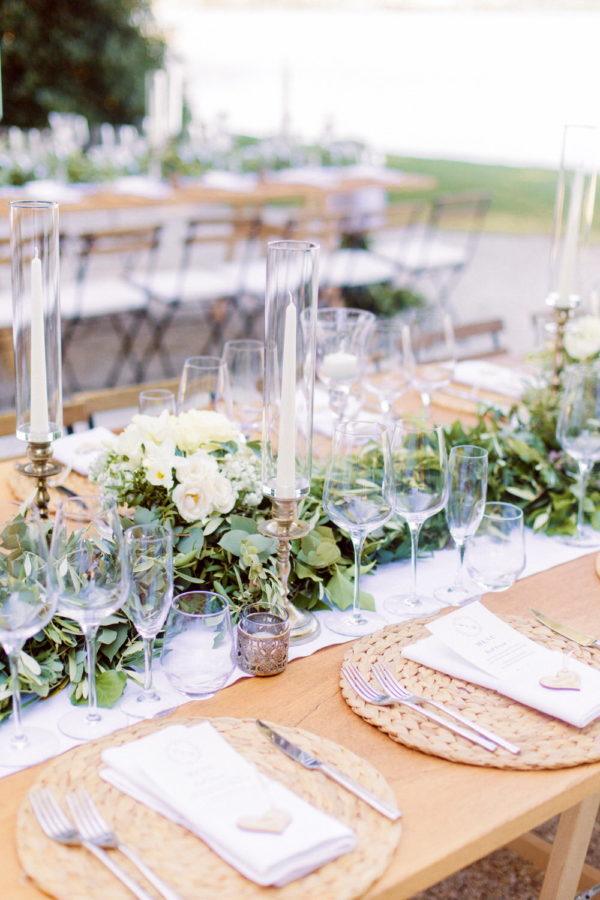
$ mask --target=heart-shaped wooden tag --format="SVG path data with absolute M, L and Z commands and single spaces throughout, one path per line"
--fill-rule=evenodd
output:
M 284 832 L 292 820 L 290 815 L 286 811 L 274 808 L 272 808 L 259 815 L 250 815 L 242 816 L 236 820 L 236 824 L 240 829 L 249 831 L 279 834 Z
M 545 676 L 539 679 L 540 685 L 546 688 L 556 690 L 564 690 L 579 691 L 581 686 L 581 679 L 577 673 L 568 669 L 560 669 L 555 675 L 549 676 Z

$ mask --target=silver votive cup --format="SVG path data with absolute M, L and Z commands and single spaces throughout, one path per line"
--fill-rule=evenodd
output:
M 237 664 L 245 673 L 262 677 L 275 675 L 284 671 L 287 666 L 290 634 L 289 616 L 285 609 L 275 613 L 250 607 L 241 613 L 237 629 Z

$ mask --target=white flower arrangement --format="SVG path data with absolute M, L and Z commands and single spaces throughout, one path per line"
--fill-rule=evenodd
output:
M 568 324 L 565 333 L 565 348 L 570 358 L 577 362 L 591 361 L 600 355 L 600 315 L 588 314 L 573 318 Z

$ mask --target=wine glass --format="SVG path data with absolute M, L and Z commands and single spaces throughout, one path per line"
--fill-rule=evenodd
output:
M 600 533 L 584 523 L 584 508 L 587 485 L 595 462 L 600 461 L 600 363 L 589 365 L 578 365 L 570 367 L 566 370 L 557 426 L 557 438 L 562 447 L 577 463 L 579 471 L 577 524 L 576 534 L 562 539 L 572 545 L 583 547 L 592 547 L 600 545 Z
M 53 547 L 56 563 L 59 614 L 78 623 L 85 638 L 88 681 L 88 708 L 76 709 L 62 717 L 58 723 L 59 729 L 68 736 L 80 740 L 88 740 L 105 735 L 127 724 L 127 719 L 119 710 L 98 708 L 96 684 L 96 636 L 101 623 L 123 606 L 128 596 L 128 580 L 123 535 L 116 505 L 111 499 L 90 495 L 71 498 L 62 503 L 63 526 L 54 530 Z M 78 529 L 69 534 L 65 522 L 81 519 L 84 512 L 88 520 Z
M 419 392 L 426 416 L 430 415 L 431 399 L 432 393 L 448 385 L 452 380 L 456 364 L 456 350 L 454 330 L 451 317 L 439 304 L 412 311 L 405 323 L 403 334 L 403 342 L 405 362 L 409 378 L 415 390 Z
M 397 319 L 387 319 L 379 317 L 376 321 L 367 340 L 365 383 L 366 390 L 376 398 L 380 412 L 388 416 L 392 411 L 395 403 L 409 388 L 407 373 L 404 366 L 404 355 L 402 337 L 403 323 Z
M 4 733 L 0 745 L 0 765 L 14 767 L 31 765 L 53 754 L 58 749 L 58 741 L 52 733 L 39 728 L 23 727 L 22 723 L 20 689 L 18 669 L 19 659 L 25 641 L 41 631 L 48 623 L 54 614 L 57 600 L 56 587 L 53 576 L 53 561 L 48 549 L 46 534 L 47 529 L 37 517 L 27 525 L 27 533 L 23 543 L 24 552 L 17 556 L 12 552 L 1 552 L 0 557 L 0 643 L 8 656 L 12 699 L 12 734 Z
M 523 514 L 521 509 L 514 504 L 498 502 L 486 503 L 481 522 L 477 531 L 467 542 L 465 561 L 468 574 L 481 589 L 497 592 L 507 590 L 516 580 L 524 569 L 526 560 L 525 553 Z
M 264 345 L 262 341 L 247 339 L 227 341 L 224 346 L 223 357 L 226 367 L 225 394 L 225 402 L 229 419 L 238 423 L 243 434 L 248 438 L 259 431 L 262 423 L 264 364 Z
M 394 511 L 407 522 L 410 534 L 411 546 L 412 587 L 409 593 L 389 598 L 385 604 L 385 610 L 396 615 L 406 614 L 407 608 L 418 608 L 428 603 L 430 598 L 419 595 L 417 588 L 417 559 L 419 535 L 423 523 L 445 507 L 448 494 L 448 466 L 444 433 L 441 426 L 431 426 L 427 423 L 418 421 L 414 423 L 401 421 L 396 425 L 392 438 L 392 462 L 395 479 Z
M 139 392 L 138 407 L 140 414 L 159 417 L 165 411 L 172 415 L 176 414 L 176 407 L 175 396 L 173 392 L 167 389 L 150 389 Z
M 453 584 L 435 591 L 434 596 L 444 604 L 458 606 L 474 594 L 466 581 L 465 576 L 464 558 L 467 539 L 476 532 L 483 516 L 487 492 L 488 454 L 485 449 L 472 445 L 460 445 L 452 448 L 449 457 L 449 489 L 448 500 L 445 512 L 449 531 L 459 552 L 459 567 Z
M 210 356 L 195 356 L 185 360 L 178 391 L 178 412 L 207 409 L 221 412 L 224 407 L 224 397 L 226 377 L 226 368 L 225 363 L 220 357 Z
M 366 351 L 366 343 L 371 329 L 375 322 L 374 314 L 362 310 L 347 308 L 326 308 L 317 310 L 316 333 L 316 373 L 318 378 L 329 391 L 329 405 L 338 425 L 348 417 L 348 408 L 350 395 L 353 388 L 360 383 L 364 370 Z
M 126 531 L 124 536 L 130 584 L 126 609 L 133 624 L 143 641 L 144 653 L 144 687 L 134 697 L 125 701 L 122 706 L 124 713 L 140 717 L 152 716 L 160 707 L 161 697 L 153 687 L 152 668 L 154 640 L 164 625 L 173 600 L 173 570 L 172 533 L 170 528 L 157 522 L 133 526 Z
M 358 421 L 337 426 L 334 433 L 330 460 L 323 491 L 323 508 L 333 522 L 349 533 L 354 549 L 354 589 L 352 611 L 328 616 L 327 627 L 335 633 L 356 636 L 366 635 L 386 623 L 378 614 L 360 609 L 360 570 L 363 545 L 367 534 L 381 527 L 391 517 L 393 508 L 393 484 L 388 433 L 382 425 Z

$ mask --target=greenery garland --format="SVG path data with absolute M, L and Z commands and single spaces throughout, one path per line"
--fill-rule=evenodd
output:
M 575 533 L 577 505 L 575 464 L 561 450 L 556 441 L 556 401 L 547 391 L 530 394 L 525 403 L 505 414 L 498 410 L 483 410 L 473 427 L 456 422 L 445 428 L 448 447 L 468 443 L 484 447 L 489 453 L 488 499 L 516 503 L 524 510 L 526 524 L 538 532 L 550 535 Z M 181 539 L 175 559 L 176 590 L 183 590 L 200 581 L 228 596 L 235 619 L 241 605 L 251 600 L 264 599 L 277 577 L 272 547 L 261 544 L 256 522 L 269 514 L 269 502 L 263 501 L 251 516 L 230 515 L 223 518 L 219 540 L 200 542 L 193 525 Z M 323 472 L 316 472 L 309 495 L 301 505 L 301 515 L 315 526 L 304 539 L 293 543 L 292 594 L 295 603 L 310 608 L 324 607 L 327 599 L 341 609 L 350 605 L 352 598 L 353 556 L 350 540 L 332 526 L 322 508 Z M 83 639 L 77 624 L 56 616 L 44 631 L 28 641 L 21 656 L 20 676 L 22 689 L 32 700 L 46 697 L 70 684 L 72 702 L 83 702 L 88 697 Z M 100 705 L 114 705 L 142 660 L 142 645 L 124 611 L 109 618 L 98 632 L 97 681 Z M 391 520 L 383 529 L 370 535 L 364 547 L 362 574 L 378 565 L 410 556 L 409 534 L 401 521 Z M 6 526 L 0 537 L 3 550 L 18 555 L 28 548 L 28 526 L 22 516 L 18 516 Z M 419 543 L 424 555 L 445 546 L 450 540 L 442 513 L 427 521 Z M 585 507 L 586 516 L 595 528 L 600 529 L 600 478 L 590 481 Z M 0 657 L 0 720 L 10 713 L 10 691 L 6 656 L 2 653 Z M 141 508 L 134 513 L 137 522 L 155 517 L 155 511 Z M 365 591 L 360 599 L 365 607 L 373 606 L 373 598 Z M 200 559 L 202 563 L 202 578 L 197 576 Z

